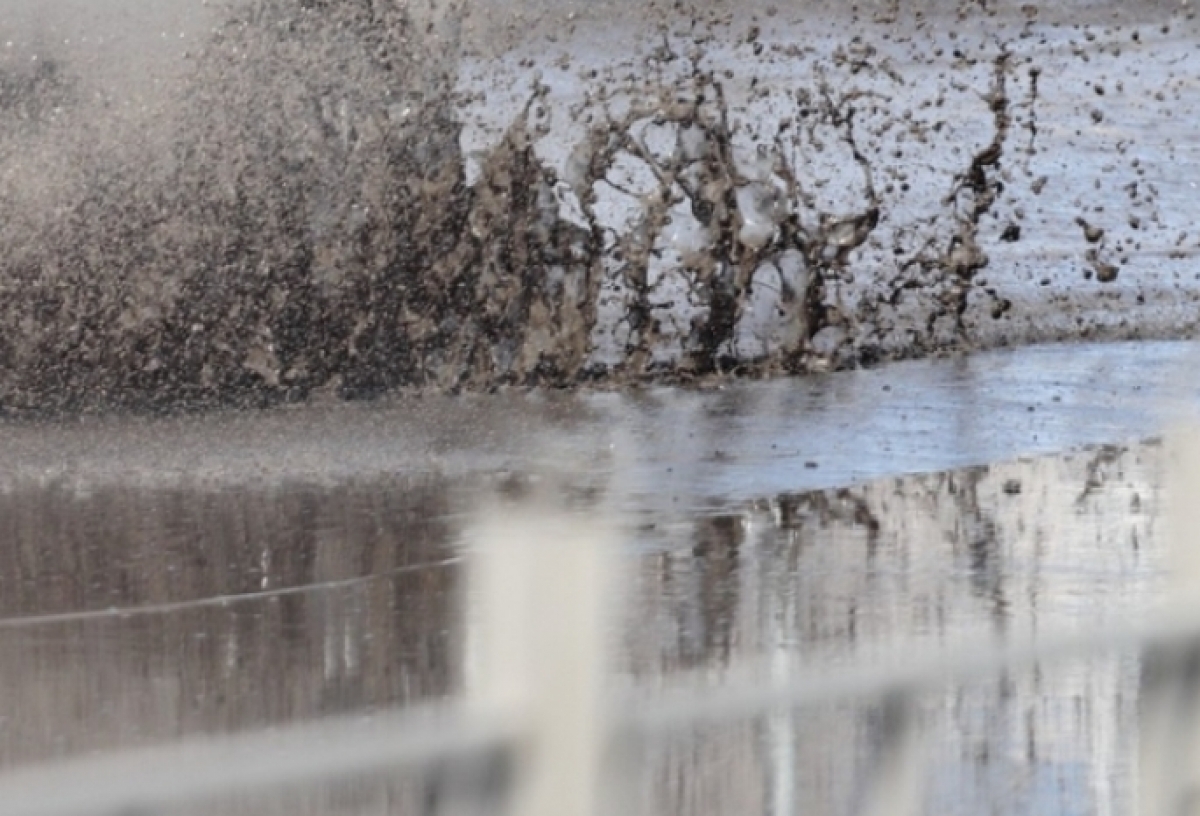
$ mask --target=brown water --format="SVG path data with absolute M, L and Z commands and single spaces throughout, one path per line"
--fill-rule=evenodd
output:
M 464 683 L 464 531 L 479 500 L 545 466 L 532 439 L 559 456 L 558 476 L 622 519 L 630 584 L 621 607 L 620 673 L 647 682 L 692 668 L 719 673 L 751 659 L 806 656 L 825 661 L 893 653 L 897 646 L 1034 633 L 1122 620 L 1152 604 L 1162 577 L 1161 448 L 1133 441 L 1154 431 L 1163 381 L 1190 353 L 1185 345 L 1041 348 L 833 375 L 822 382 L 747 384 L 728 391 L 479 398 L 145 421 L 110 420 L 6 426 L 0 438 L 9 468 L 0 503 L 0 763 L 8 765 L 406 704 L 457 693 Z M 1049 667 L 925 696 L 920 711 L 930 737 L 928 813 L 1071 813 L 1124 812 L 1139 672 L 1132 655 L 1081 664 Z M 848 705 L 686 733 L 630 749 L 635 771 L 618 812 L 665 813 L 849 813 L 870 777 L 881 722 L 876 707 Z M 371 779 L 222 804 L 232 812 L 416 812 L 421 782 Z M 989 417 L 983 436 L 961 422 L 910 422 L 905 386 L 924 388 L 919 404 L 931 414 Z M 858 440 L 832 428 L 867 411 Z M 1041 441 L 1016 421 L 1035 422 Z

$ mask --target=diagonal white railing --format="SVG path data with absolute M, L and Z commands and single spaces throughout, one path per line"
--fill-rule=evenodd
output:
M 237 794 L 339 780 L 395 769 L 430 772 L 458 763 L 495 762 L 508 769 L 504 812 L 530 816 L 590 816 L 601 809 L 606 745 L 625 736 L 653 737 L 697 727 L 847 701 L 883 701 L 883 745 L 873 787 L 862 800 L 861 812 L 894 816 L 919 810 L 921 799 L 921 735 L 914 711 L 920 693 L 1043 664 L 1122 652 L 1140 655 L 1143 663 L 1137 810 L 1140 815 L 1184 813 L 1200 786 L 1200 555 L 1192 547 L 1192 532 L 1200 527 L 1200 504 L 1191 499 L 1200 483 L 1200 434 L 1179 434 L 1175 447 L 1181 467 L 1174 472 L 1175 590 L 1162 612 L 1136 623 L 979 643 L 977 639 L 918 653 L 906 648 L 892 658 L 825 666 L 797 663 L 742 667 L 715 686 L 704 676 L 678 678 L 667 688 L 604 696 L 605 600 L 614 585 L 611 530 L 546 508 L 485 513 L 473 532 L 467 694 L 459 702 L 203 739 L 50 763 L 0 774 L 0 816 L 118 816 L 159 811 Z
M 513 744 L 520 734 L 512 724 L 490 719 L 463 706 L 446 706 L 361 717 L 350 717 L 233 736 L 192 739 L 166 746 L 120 752 L 53 763 L 11 772 L 0 778 L 0 813 L 33 816 L 150 813 L 184 804 L 291 785 L 343 778 L 393 768 L 425 769 L 447 760 L 462 760 L 498 752 Z
M 0 814 L 35 816 L 141 813 L 230 794 L 327 781 L 395 768 L 422 771 L 452 760 L 475 761 L 529 744 L 534 737 L 525 717 L 489 715 L 471 700 L 399 711 L 343 718 L 231 736 L 192 739 L 174 744 L 57 762 L 0 775 Z M 761 680 L 766 674 L 745 668 L 714 689 L 702 679 L 676 681 L 667 691 L 630 693 L 609 702 L 606 726 L 610 734 L 657 736 L 694 727 L 752 718 L 775 711 L 806 708 L 837 702 L 879 699 L 906 701 L 929 689 L 993 676 L 1011 670 L 1117 652 L 1147 651 L 1184 656 L 1200 648 L 1200 604 L 1138 623 L 1092 631 L 1012 639 L 988 648 L 966 641 L 892 660 L 872 660 L 824 668 L 798 664 L 785 679 Z

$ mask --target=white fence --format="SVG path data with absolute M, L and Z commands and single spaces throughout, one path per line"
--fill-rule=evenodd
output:
M 538 505 L 482 514 L 471 539 L 480 543 L 472 560 L 466 696 L 452 703 L 319 722 L 62 761 L 0 774 L 0 816 L 123 816 L 152 813 L 237 795 L 355 778 L 395 770 L 436 775 L 458 765 L 491 769 L 488 810 L 531 816 L 586 816 L 606 810 L 618 771 L 612 747 L 628 737 L 653 737 L 694 727 L 849 701 L 882 701 L 882 750 L 859 812 L 895 816 L 921 811 L 925 768 L 916 698 L 929 690 L 1034 666 L 1121 652 L 1141 655 L 1142 667 L 1136 810 L 1141 815 L 1194 813 L 1200 794 L 1200 554 L 1189 535 L 1200 528 L 1200 434 L 1182 431 L 1171 438 L 1177 468 L 1170 474 L 1175 586 L 1159 612 L 1123 626 L 979 644 L 978 639 L 921 653 L 899 648 L 893 658 L 823 667 L 797 664 L 742 667 L 715 686 L 704 676 L 678 678 L 667 688 L 613 690 L 605 666 L 609 626 L 605 616 L 617 581 L 611 530 Z

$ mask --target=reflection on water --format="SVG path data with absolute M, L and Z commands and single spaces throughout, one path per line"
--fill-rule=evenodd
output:
M 1105 447 L 1069 455 L 874 482 L 860 487 L 782 496 L 757 503 L 741 515 L 699 521 L 679 546 L 643 563 L 638 622 L 627 638 L 632 670 L 647 674 L 693 666 L 721 667 L 748 656 L 809 654 L 827 659 L 893 653 L 896 643 L 941 643 L 1117 622 L 1150 602 L 1161 579 L 1157 446 Z M 1138 686 L 1137 660 L 1119 655 L 1082 664 L 1051 666 L 924 696 L 920 716 L 932 737 L 928 813 L 1098 813 L 1118 809 L 1128 795 Z M 850 812 L 868 785 L 882 728 L 880 706 L 845 706 L 726 728 L 697 730 L 653 751 L 641 784 L 647 813 Z
M 472 494 L 436 478 L 382 477 L 334 484 L 264 483 L 220 488 L 105 484 L 91 490 L 30 482 L 0 494 L 0 685 L 0 760 L 7 764 L 404 703 L 457 691 L 461 676 L 460 535 Z M 620 670 L 646 681 L 684 669 L 721 670 L 745 659 L 802 654 L 826 660 L 890 653 L 898 643 L 937 643 L 968 635 L 985 638 L 1115 621 L 1149 602 L 1161 577 L 1158 521 L 1160 449 L 1152 445 L 1115 447 L 932 474 L 889 478 L 847 488 L 764 496 L 721 514 L 638 528 L 629 551 L 633 584 L 625 599 Z M 928 813 L 1098 813 L 1128 793 L 1132 719 L 1138 693 L 1136 660 L 1117 656 L 927 694 L 920 715 L 932 737 Z M 885 718 L 878 705 L 844 706 L 728 726 L 706 727 L 639 747 L 631 794 L 640 813 L 849 813 L 863 798 Z M 412 812 L 402 786 L 364 779 L 352 796 L 331 788 L 255 803 L 250 810 L 289 812 Z
M 380 480 L 320 489 L 299 485 L 277 489 L 205 491 L 103 488 L 84 495 L 56 486 L 15 490 L 0 496 L 4 543 L 0 550 L 0 683 L 9 692 L 0 699 L 0 756 L 8 763 L 165 739 L 185 734 L 251 727 L 445 694 L 458 677 L 448 632 L 458 600 L 445 519 L 447 496 L 436 484 Z

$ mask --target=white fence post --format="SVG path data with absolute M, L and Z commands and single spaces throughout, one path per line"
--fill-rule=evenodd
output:
M 914 816 L 921 811 L 928 757 L 921 726 L 916 695 L 909 689 L 884 696 L 882 703 L 880 737 L 880 747 L 877 763 L 864 805 L 860 811 L 863 816 Z
M 1196 798 L 1200 793 L 1200 639 L 1186 643 L 1149 649 L 1143 655 L 1137 811 L 1141 816 L 1182 816 L 1196 811 Z M 1168 510 L 1171 580 L 1166 609 L 1180 615 L 1200 603 L 1200 429 L 1182 424 L 1166 435 Z
M 608 629 L 606 622 L 615 549 L 611 534 L 591 517 L 532 502 L 518 507 L 494 509 L 485 513 L 470 535 L 471 557 L 468 652 L 468 694 L 475 704 L 506 715 L 515 714 L 528 740 L 518 746 L 510 803 L 513 816 L 596 816 L 605 721 L 601 700 L 604 691 Z

